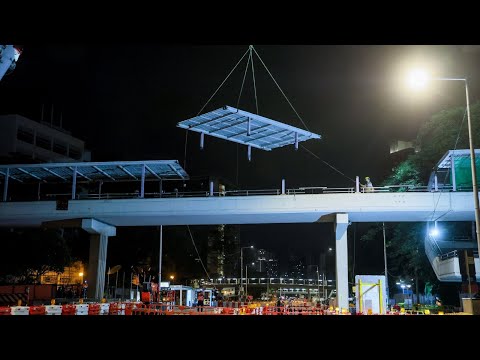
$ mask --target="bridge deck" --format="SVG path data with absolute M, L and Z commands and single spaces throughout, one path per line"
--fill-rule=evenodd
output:
M 196 225 L 230 224 L 297 223 L 332 222 L 336 213 L 348 213 L 350 222 L 410 222 L 438 220 L 443 221 L 474 221 L 473 192 L 398 192 L 396 193 L 359 193 L 246 196 L 226 196 L 178 198 L 147 198 L 104 200 L 69 200 L 67 210 L 56 210 L 56 201 L 12 202 L 0 202 L 0 226 L 39 226 L 42 222 L 81 218 L 92 218 L 116 226 Z

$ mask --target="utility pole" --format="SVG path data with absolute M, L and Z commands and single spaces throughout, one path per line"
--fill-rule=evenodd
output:
M 388 308 L 389 300 L 389 296 L 388 277 L 387 263 L 386 246 L 386 241 L 385 228 L 385 224 L 383 221 L 383 234 L 384 254 L 384 264 L 385 278 L 386 294 L 386 298 L 387 306 Z

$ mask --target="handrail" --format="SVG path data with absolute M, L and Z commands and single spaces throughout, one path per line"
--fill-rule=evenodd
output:
M 174 198 L 197 197 L 208 197 L 212 196 L 217 197 L 226 196 L 230 197 L 235 196 L 262 196 L 269 195 L 274 196 L 278 195 L 301 195 L 324 194 L 333 194 L 356 193 L 355 187 L 337 187 L 315 186 L 313 187 L 303 187 L 286 189 L 283 194 L 281 189 L 246 189 L 238 190 L 218 191 L 211 193 L 208 191 L 195 191 L 145 192 L 143 198 Z M 368 187 L 362 186 L 357 193 L 380 193 L 399 192 L 447 192 L 452 191 L 452 186 L 439 186 L 437 191 L 432 189 L 427 186 L 417 186 L 409 184 L 401 184 L 399 185 L 393 185 L 374 187 Z M 76 194 L 75 200 L 90 200 L 97 199 L 101 200 L 118 199 L 129 199 L 140 198 L 139 191 L 134 192 L 118 193 L 94 193 L 86 194 L 81 192 Z M 59 197 L 71 198 L 71 193 L 51 193 L 49 194 L 42 194 L 38 200 L 49 200 Z M 457 188 L 457 192 L 461 191 L 470 190 L 467 188 L 463 189 Z M 24 199 L 19 201 L 25 201 Z

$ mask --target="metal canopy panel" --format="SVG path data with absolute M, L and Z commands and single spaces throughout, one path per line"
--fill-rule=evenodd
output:
M 0 165 L 0 177 L 4 179 L 7 172 L 9 173 L 9 178 L 22 182 L 68 182 L 72 181 L 74 168 L 77 167 L 77 181 L 90 181 L 99 180 L 112 181 L 141 180 L 143 166 L 145 166 L 145 180 L 164 179 L 188 179 L 189 177 L 185 171 L 179 164 L 177 160 L 151 160 L 153 161 L 100 162 L 49 163 L 31 164 Z
M 439 162 L 438 161 L 437 168 L 442 168 L 447 169 L 451 168 L 451 158 L 453 154 L 455 158 L 455 159 L 462 158 L 470 158 L 470 150 L 468 149 L 461 149 L 457 150 L 448 150 Z M 480 154 L 480 149 L 474 149 L 475 155 L 476 164 L 478 167 Z
M 261 149 L 269 151 L 275 148 L 293 144 L 311 139 L 320 139 L 321 136 L 298 128 L 251 113 L 228 106 L 191 118 L 178 123 L 177 126 L 182 128 L 216 137 Z

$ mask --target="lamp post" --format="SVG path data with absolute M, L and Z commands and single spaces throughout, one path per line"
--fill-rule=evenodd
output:
M 385 279 L 386 299 L 386 308 L 388 308 L 389 302 L 389 296 L 388 277 L 387 263 L 386 244 L 385 225 L 384 221 L 382 225 L 383 231 L 383 236 L 384 256 L 384 265 Z
M 467 117 L 468 129 L 469 143 L 471 162 L 472 181 L 474 201 L 475 211 L 476 233 L 478 250 L 480 251 L 480 217 L 476 170 L 475 161 L 475 153 L 473 145 L 472 131 L 469 99 L 468 84 L 466 76 L 465 78 L 431 78 L 431 80 L 444 81 L 460 81 L 464 82 L 465 88 L 466 103 Z M 409 82 L 410 80 L 410 85 L 417 88 L 424 87 L 429 79 L 428 75 L 425 71 L 415 70 L 410 73 Z
M 248 298 L 248 267 L 250 264 L 247 264 L 245 268 L 246 274 L 246 282 L 245 297 Z M 256 264 L 253 262 L 251 264 L 253 266 Z
M 317 280 L 317 286 L 318 296 L 320 300 L 320 286 L 319 282 L 320 280 L 319 273 L 319 269 L 318 265 L 309 265 L 316 268 Z
M 252 244 L 251 246 L 241 247 L 240 250 L 241 269 L 241 276 L 240 287 L 239 296 L 240 294 L 240 290 L 243 296 L 243 249 L 253 249 L 254 247 Z
M 83 272 L 79 272 L 79 275 L 81 278 L 80 292 L 80 297 L 83 298 L 84 298 L 84 293 L 83 278 L 84 274 Z

